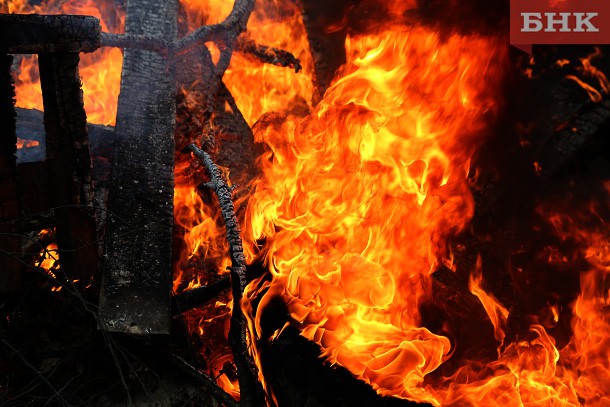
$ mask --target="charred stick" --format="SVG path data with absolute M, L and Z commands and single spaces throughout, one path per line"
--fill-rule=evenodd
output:
M 214 41 L 220 45 L 220 49 L 227 48 L 232 53 L 237 38 L 246 28 L 247 23 L 254 6 L 254 0 L 237 0 L 229 16 L 221 23 L 202 27 L 191 34 L 177 41 L 176 48 L 180 53 L 185 52 L 200 44 L 210 41 Z
M 226 277 L 222 279 L 210 284 L 185 291 L 173 297 L 172 302 L 172 315 L 174 316 L 195 308 L 201 307 L 210 300 L 231 287 L 230 278 Z
M 244 39 L 240 37 L 237 42 L 237 50 L 251 58 L 266 63 L 282 67 L 288 67 L 295 70 L 297 74 L 302 68 L 300 61 L 290 52 L 280 49 L 256 43 L 254 40 Z
M 238 223 L 232 198 L 232 190 L 222 178 L 220 169 L 212 160 L 210 155 L 200 149 L 195 144 L 191 144 L 186 148 L 196 156 L 206 168 L 210 176 L 210 181 L 205 185 L 214 191 L 218 198 L 226 228 L 226 237 L 229 244 L 230 255 L 232 263 L 230 270 L 230 279 L 233 297 L 233 303 L 229 334 L 229 341 L 237 370 L 242 406 L 259 406 L 263 399 L 261 386 L 257 379 L 258 375 L 256 367 L 248 351 L 247 338 L 247 323 L 241 308 L 241 300 L 247 284 L 246 269 L 246 262 L 243 250 L 240 227 Z
M 200 382 L 212 395 L 216 400 L 222 403 L 227 407 L 237 407 L 238 403 L 227 393 L 214 382 L 213 380 L 198 369 L 190 364 L 182 358 L 176 355 L 172 355 L 172 358 L 179 367 Z
M 230 277 L 223 277 L 223 278 L 213 283 L 184 291 L 172 298 L 172 317 L 193 309 L 201 307 L 214 298 L 226 290 L 231 288 Z M 247 281 L 248 283 L 257 278 L 261 277 L 266 270 L 261 267 L 246 269 Z

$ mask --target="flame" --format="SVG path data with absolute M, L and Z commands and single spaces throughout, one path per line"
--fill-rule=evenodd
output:
M 578 76 L 570 75 L 566 76 L 566 78 L 572 80 L 581 86 L 588 94 L 591 100 L 596 103 L 599 103 L 603 98 L 602 94 L 607 94 L 610 89 L 610 84 L 604 72 L 595 67 L 592 63 L 593 60 L 603 55 L 599 47 L 595 47 L 594 52 L 585 57 L 580 59 L 582 66 L 576 69 L 585 77 L 595 80 L 601 89 L 599 90 L 592 85 L 577 77 Z
M 115 123 L 122 65 L 122 50 L 115 48 L 102 48 L 90 54 L 81 54 L 79 68 L 88 122 L 110 125 Z M 46 0 L 37 5 L 30 5 L 26 0 L 10 0 L 7 4 L 9 13 L 73 14 L 93 16 L 101 20 L 102 30 L 108 32 L 122 32 L 124 24 L 124 13 L 114 9 L 112 2 L 96 2 L 92 0 L 74 0 L 60 1 Z M 16 103 L 18 107 L 43 110 L 42 95 L 39 78 L 37 59 L 36 55 L 28 56 L 20 55 L 17 69 L 14 75 L 16 98 Z
M 303 335 L 321 345 L 325 357 L 348 368 L 382 394 L 399 396 L 439 404 L 433 392 L 421 386 L 425 376 L 436 369 L 449 355 L 450 341 L 420 326 L 418 303 L 428 292 L 430 274 L 438 265 L 452 260 L 445 241 L 466 227 L 473 214 L 473 201 L 466 182 L 470 159 L 490 118 L 494 116 L 499 104 L 487 83 L 500 80 L 504 50 L 496 39 L 453 35 L 442 42 L 438 34 L 424 28 L 389 27 L 375 35 L 349 36 L 346 42 L 347 62 L 313 113 L 303 119 L 291 116 L 257 129 L 256 136 L 269 145 L 271 152 L 260 159 L 264 175 L 249 203 L 247 233 L 251 243 L 266 237 L 265 259 L 274 277 L 259 306 L 258 314 L 273 297 L 282 297 Z M 259 319 L 255 323 L 257 335 L 261 335 Z
M 59 261 L 59 256 L 58 247 L 56 243 L 50 243 L 46 248 L 41 251 L 39 259 L 36 261 L 35 266 L 41 268 L 48 274 L 53 278 L 56 278 L 56 273 L 60 266 Z M 49 233 L 53 233 L 49 230 L 44 230 L 40 232 L 40 235 Z
M 580 253 L 568 254 L 553 245 L 544 248 L 549 264 L 573 265 L 575 256 L 587 264 L 580 272 L 580 291 L 570 309 L 572 336 L 560 346 L 553 329 L 567 315 L 556 303 L 546 306 L 547 319 L 534 315 L 527 331 L 510 336 L 507 326 L 511 312 L 487 287 L 480 257 L 469 279 L 469 290 L 483 305 L 498 344 L 495 360 L 466 360 L 447 378 L 432 373 L 453 356 L 451 340 L 422 326 L 418 305 L 432 294 L 430 274 L 441 264 L 456 270 L 449 241 L 468 227 L 475 208 L 467 179 L 471 160 L 485 138 L 501 104 L 497 85 L 502 80 L 507 41 L 474 35 L 440 34 L 426 27 L 385 24 L 375 32 L 350 34 L 346 41 L 347 61 L 317 106 L 313 106 L 313 64 L 299 7 L 293 2 L 258 0 L 246 34 L 259 43 L 289 50 L 301 59 L 305 71 L 297 75 L 287 69 L 258 63 L 236 52 L 224 79 L 258 139 L 270 148 L 258 161 L 263 175 L 253 185 L 243 229 L 248 260 L 263 259 L 273 278 L 249 285 L 242 305 L 250 318 L 251 344 L 277 338 L 281 331 L 263 332 L 261 321 L 265 308 L 277 297 L 287 304 L 292 321 L 306 337 L 319 344 L 327 361 L 343 365 L 382 394 L 450 406 L 610 406 L 610 332 L 608 274 L 610 267 L 610 232 L 606 222 L 581 221 L 558 211 L 546 217 L 560 238 L 576 240 Z M 212 282 L 225 272 L 229 261 L 218 210 L 210 193 L 196 189 L 204 177 L 196 162 L 180 161 L 176 164 L 175 220 L 184 242 L 175 262 L 173 290 L 178 292 Z M 121 51 L 106 48 L 81 58 L 85 105 L 90 122 L 114 124 L 120 79 Z M 104 31 L 121 32 L 124 19 L 121 12 L 90 1 L 42 2 L 40 6 L 31 6 L 24 0 L 0 1 L 0 7 L 11 12 L 30 12 L 88 14 L 102 18 Z M 185 315 L 191 335 L 226 339 L 231 303 L 226 299 Z M 239 392 L 228 345 L 201 349 L 210 376 L 236 398 Z M 42 108 L 35 58 L 19 59 L 16 80 L 18 106 Z M 188 28 L 223 21 L 233 3 L 214 0 L 183 0 Z M 595 86 L 573 76 L 594 100 L 601 100 L 609 85 L 606 76 L 591 63 L 600 50 L 581 60 L 583 77 L 594 80 Z M 53 276 L 57 268 L 57 245 L 48 245 L 37 264 Z M 415 2 L 379 4 L 396 20 Z M 310 112 L 303 118 L 292 107 L 305 105 Z M 569 62 L 560 59 L 559 68 Z
M 509 315 L 509 311 L 491 294 L 487 293 L 482 287 L 482 282 L 483 278 L 482 271 L 482 259 L 478 255 L 475 272 L 470 276 L 469 285 L 470 292 L 478 298 L 483 306 L 488 316 L 494 327 L 494 333 L 495 339 L 501 343 L 503 343 L 505 337 L 504 328 Z
M 230 65 L 223 78 L 247 122 L 251 125 L 259 119 L 264 113 L 283 110 L 288 106 L 295 105 L 302 101 L 311 106 L 314 90 L 312 79 L 313 75 L 313 62 L 309 49 L 307 35 L 298 3 L 294 1 L 264 0 L 256 0 L 254 9 L 247 26 L 246 35 L 258 43 L 290 51 L 301 61 L 304 70 L 298 75 L 288 69 L 251 60 L 238 52 L 233 55 Z M 214 0 L 181 0 L 187 14 L 187 21 L 191 30 L 205 24 L 213 24 L 223 21 L 232 9 L 233 2 Z M 211 49 L 213 56 L 215 50 Z
M 253 124 L 265 113 L 301 104 L 310 105 L 313 93 L 313 65 L 302 17 L 296 2 L 267 0 L 257 0 L 247 27 L 247 35 L 258 43 L 290 51 L 301 60 L 303 70 L 297 75 L 294 71 L 252 60 L 238 52 L 234 53 L 229 67 L 223 79 L 248 123 Z M 210 283 L 226 272 L 230 262 L 219 209 L 215 199 L 209 192 L 198 190 L 205 176 L 197 163 L 190 159 L 184 162 L 184 155 L 178 155 L 175 172 L 174 210 L 175 222 L 183 235 L 183 245 L 174 264 L 173 279 L 173 291 L 176 293 Z M 215 0 L 182 0 L 181 4 L 185 10 L 186 22 L 191 31 L 205 24 L 212 24 L 224 21 L 234 3 Z M 233 357 L 227 347 L 222 350 L 204 354 L 208 365 L 207 371 L 225 391 L 238 398 L 239 390 L 236 378 L 225 373 Z M 190 331 L 209 339 L 221 323 L 228 324 L 230 305 L 224 304 L 221 308 L 227 311 L 216 318 L 203 317 L 208 311 L 195 312 L 196 316 L 187 318 Z M 207 45 L 214 60 L 218 59 L 218 50 L 209 42 Z M 186 103 L 193 103 L 188 90 L 184 90 Z M 223 330 L 225 341 L 228 329 Z

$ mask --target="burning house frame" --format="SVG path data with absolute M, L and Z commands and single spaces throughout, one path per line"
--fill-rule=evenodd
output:
M 0 89 L 0 313 L 0 405 L 77 405 L 480 406 L 610 405 L 610 286 L 610 150 L 606 134 L 610 125 L 609 54 L 604 46 L 539 46 L 530 56 L 508 46 L 503 2 L 298 1 L 238 0 L 230 4 L 213 0 L 35 1 L 0 0 Z

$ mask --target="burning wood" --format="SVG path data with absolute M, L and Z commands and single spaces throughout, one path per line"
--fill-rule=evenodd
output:
M 579 57 L 564 49 L 536 50 L 544 61 L 530 62 L 524 72 L 494 26 L 479 30 L 455 17 L 406 2 L 335 4 L 336 16 L 316 22 L 328 7 L 305 2 L 306 18 L 295 4 L 240 0 L 233 4 L 180 0 L 159 5 L 140 0 L 129 2 L 125 35 L 103 29 L 101 45 L 127 48 L 116 129 L 117 145 L 111 181 L 100 326 L 122 332 L 167 334 L 174 314 L 172 340 L 181 341 L 182 358 L 171 361 L 189 372 L 221 404 L 262 405 L 261 383 L 269 405 L 440 405 L 607 405 L 608 352 L 607 293 L 610 160 L 602 134 L 609 124 L 607 58 L 582 57 L 582 70 L 569 65 Z M 10 165 L 17 140 L 12 133 L 3 154 Z M 120 384 L 131 398 L 130 381 L 117 361 Z M 55 60 L 43 55 L 41 75 L 45 81 Z M 457 15 L 472 10 L 458 2 L 449 8 Z M 62 295 L 80 296 L 65 283 Z M 190 151 L 203 163 L 203 167 L 182 151 Z M 271 17 L 280 21 L 273 30 L 267 25 Z M 170 270 L 174 293 L 170 310 Z M 12 342 L 3 343 L 11 352 L 18 353 Z M 74 57 L 62 60 L 74 70 Z M 278 81 L 268 86 L 268 71 Z M 78 149 L 69 154 L 88 160 Z M 207 178 L 212 192 L 200 186 Z M 16 244 L 12 235 L 2 245 Z

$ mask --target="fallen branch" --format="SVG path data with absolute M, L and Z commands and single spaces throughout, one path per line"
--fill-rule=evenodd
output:
M 226 228 L 226 237 L 229 244 L 230 257 L 232 262 L 230 269 L 230 279 L 233 297 L 233 302 L 229 334 L 229 343 L 231 347 L 237 371 L 242 406 L 261 406 L 264 400 L 261 386 L 257 379 L 258 375 L 255 363 L 248 351 L 247 338 L 247 323 L 241 308 L 241 300 L 247 284 L 246 269 L 246 263 L 241 238 L 241 233 L 232 198 L 232 190 L 222 178 L 220 170 L 212 160 L 210 155 L 200 149 L 195 144 L 191 144 L 186 148 L 196 156 L 205 166 L 210 176 L 210 181 L 205 185 L 214 191 L 218 198 Z

